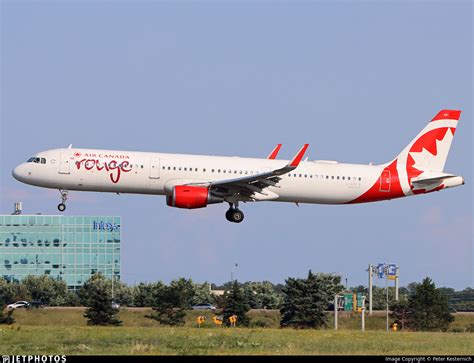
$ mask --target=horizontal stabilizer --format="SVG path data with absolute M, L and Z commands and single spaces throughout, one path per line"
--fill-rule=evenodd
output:
M 453 178 L 463 178 L 458 176 L 450 174 L 444 174 L 436 176 L 431 176 L 420 178 L 412 178 L 411 183 L 415 186 L 422 186 L 434 184 L 443 182 L 447 179 Z M 464 180 L 462 179 L 462 183 L 464 183 Z

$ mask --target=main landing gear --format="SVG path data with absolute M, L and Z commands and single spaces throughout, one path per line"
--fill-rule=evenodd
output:
M 65 203 L 68 198 L 68 192 L 67 190 L 59 189 L 60 193 L 61 193 L 61 197 L 62 201 L 57 207 L 59 211 L 64 212 L 66 209 L 66 205 Z
M 229 203 L 230 208 L 229 209 L 225 214 L 226 219 L 231 222 L 237 223 L 241 223 L 243 221 L 244 217 L 244 213 L 240 210 L 238 208 L 238 204 L 237 202 L 233 204 Z

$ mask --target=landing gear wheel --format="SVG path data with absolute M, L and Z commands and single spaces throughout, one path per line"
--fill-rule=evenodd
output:
M 244 216 L 243 212 L 238 209 L 231 208 L 226 212 L 225 216 L 228 221 L 236 223 L 240 223 L 243 221 L 244 217 Z
M 67 201 L 68 197 L 68 191 L 63 189 L 59 189 L 61 196 L 61 203 L 57 205 L 58 210 L 62 212 L 66 210 L 66 207 L 65 202 Z
M 243 221 L 244 217 L 244 216 L 243 212 L 238 209 L 234 209 L 232 212 L 231 217 L 233 222 L 236 223 L 241 223 Z

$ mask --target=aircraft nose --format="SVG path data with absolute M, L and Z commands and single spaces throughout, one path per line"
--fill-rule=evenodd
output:
M 27 172 L 24 164 L 20 164 L 15 168 L 13 169 L 12 174 L 15 179 L 21 182 L 24 182 L 27 176 Z

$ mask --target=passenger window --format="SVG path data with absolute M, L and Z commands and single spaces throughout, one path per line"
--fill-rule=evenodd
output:
M 46 159 L 45 158 L 41 158 L 41 163 L 44 164 L 46 163 Z
M 221 173 L 221 169 L 218 169 L 218 173 Z
M 334 176 L 331 176 L 331 179 L 334 180 Z
M 349 176 L 348 178 L 349 182 L 351 179 Z
M 337 176 L 337 180 L 341 179 L 339 178 L 341 177 Z
M 345 180 L 345 177 L 343 175 L 342 180 Z
M 359 177 L 359 181 L 361 181 L 361 177 Z
M 195 168 L 196 173 L 198 170 L 198 168 Z
M 207 169 L 203 168 L 203 172 L 206 172 L 206 170 Z
M 170 168 L 172 167 L 168 166 L 168 170 L 172 169 Z
M 304 177 L 307 178 L 307 174 L 305 174 Z

